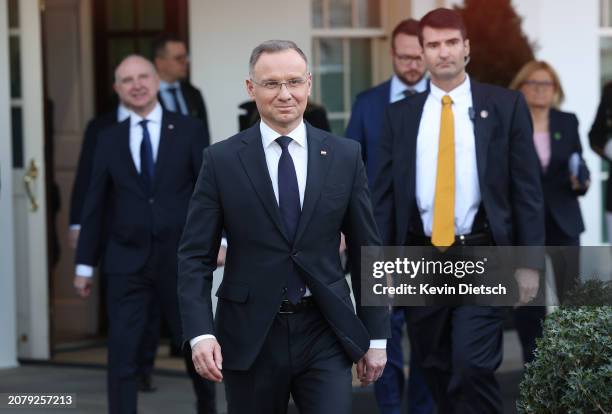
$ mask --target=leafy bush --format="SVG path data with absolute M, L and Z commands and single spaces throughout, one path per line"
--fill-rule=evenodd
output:
M 595 307 L 589 306 L 580 307 L 563 307 L 547 317 L 544 326 L 544 337 L 538 340 L 534 361 L 526 366 L 525 374 L 520 386 L 521 397 L 517 403 L 518 412 L 527 414 L 545 414 L 612 413 L 612 306 Z M 584 284 L 589 292 L 598 285 L 596 284 Z

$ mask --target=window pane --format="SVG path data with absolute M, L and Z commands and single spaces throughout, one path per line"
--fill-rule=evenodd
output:
M 342 39 L 319 39 L 319 48 L 320 54 L 319 59 L 320 65 L 316 70 L 320 75 L 321 102 L 329 112 L 344 112 L 343 96 L 344 92 L 343 81 L 344 77 L 342 59 Z
M 134 26 L 134 6 L 133 4 L 134 0 L 106 0 L 107 10 L 106 8 L 108 30 L 112 31 L 131 30 L 135 29 Z
M 612 38 L 605 37 L 600 39 L 601 66 L 601 81 L 603 85 L 612 80 Z
M 377 0 L 355 0 L 357 9 L 357 23 L 358 27 L 381 27 L 380 16 L 380 2 Z
M 329 0 L 330 6 L 330 27 L 352 27 L 352 19 L 351 0 Z
M 21 107 L 12 107 L 11 110 L 12 143 L 13 157 L 13 168 L 23 168 L 24 164 L 23 159 L 23 140 L 22 117 L 22 111 Z
M 139 53 L 148 58 L 151 58 L 153 55 L 153 46 L 154 36 L 143 36 L 138 38 L 138 53 Z
M 351 76 L 350 83 L 351 87 L 350 92 L 350 96 L 351 102 L 354 102 L 355 96 L 362 91 L 370 87 L 372 83 L 371 76 L 371 43 L 369 39 L 352 39 L 350 42 L 350 72 Z
M 19 14 L 18 1 L 16 0 L 9 0 L 8 4 L 9 24 L 9 28 L 18 28 L 19 26 Z
M 21 98 L 21 80 L 20 57 L 20 41 L 19 37 L 14 36 L 10 36 L 9 41 L 10 67 L 10 80 L 11 98 Z
M 343 118 L 338 120 L 331 120 L 330 122 L 331 132 L 336 135 L 340 136 L 344 136 L 346 126 L 346 122 Z
M 164 0 L 138 0 L 138 8 L 139 28 L 143 30 L 156 30 L 163 31 L 164 27 Z
M 312 0 L 312 27 L 315 28 L 322 28 L 323 26 L 323 9 L 322 0 Z
M 110 88 L 114 81 L 114 72 L 116 67 L 123 58 L 132 53 L 137 53 L 136 44 L 136 39 L 130 38 L 112 38 L 108 40 L 108 62 L 109 66 L 107 72 L 109 75 L 107 82 L 108 87 Z

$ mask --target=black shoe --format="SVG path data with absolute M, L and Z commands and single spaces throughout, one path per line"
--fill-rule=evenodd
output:
M 153 392 L 157 390 L 157 388 L 153 383 L 153 379 L 151 374 L 147 374 L 149 375 L 140 375 L 139 378 L 138 387 L 139 391 L 144 392 Z

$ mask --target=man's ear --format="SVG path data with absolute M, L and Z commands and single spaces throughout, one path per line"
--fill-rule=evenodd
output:
M 246 79 L 246 80 L 245 84 L 248 95 L 253 99 L 255 99 L 254 92 L 254 85 L 252 81 L 250 79 Z

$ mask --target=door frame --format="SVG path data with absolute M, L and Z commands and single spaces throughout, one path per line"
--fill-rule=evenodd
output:
M 17 366 L 17 351 L 15 285 L 14 229 L 13 222 L 12 139 L 0 139 L 0 210 L 3 214 L 0 214 L 0 314 L 3 320 L 3 327 L 0 331 L 0 369 Z M 9 54 L 8 0 L 0 0 L 0 73 L 10 74 Z M 11 118 L 9 76 L 4 75 L 0 77 L 0 137 L 10 137 L 12 133 Z
M 44 114 L 43 104 L 44 94 L 41 26 L 41 5 L 38 0 L 25 0 L 17 3 L 19 8 L 19 26 L 22 104 L 24 168 L 12 168 L 13 187 L 12 200 L 14 207 L 12 217 L 15 226 L 11 234 L 14 239 L 15 287 L 17 306 L 16 328 L 17 336 L 17 353 L 19 358 L 47 360 L 50 356 L 49 320 L 50 322 L 46 202 L 44 138 Z M 32 191 L 38 202 L 38 210 L 29 211 L 29 201 L 25 195 L 24 186 L 24 177 L 26 169 L 32 160 L 36 163 L 38 175 L 32 184 Z

